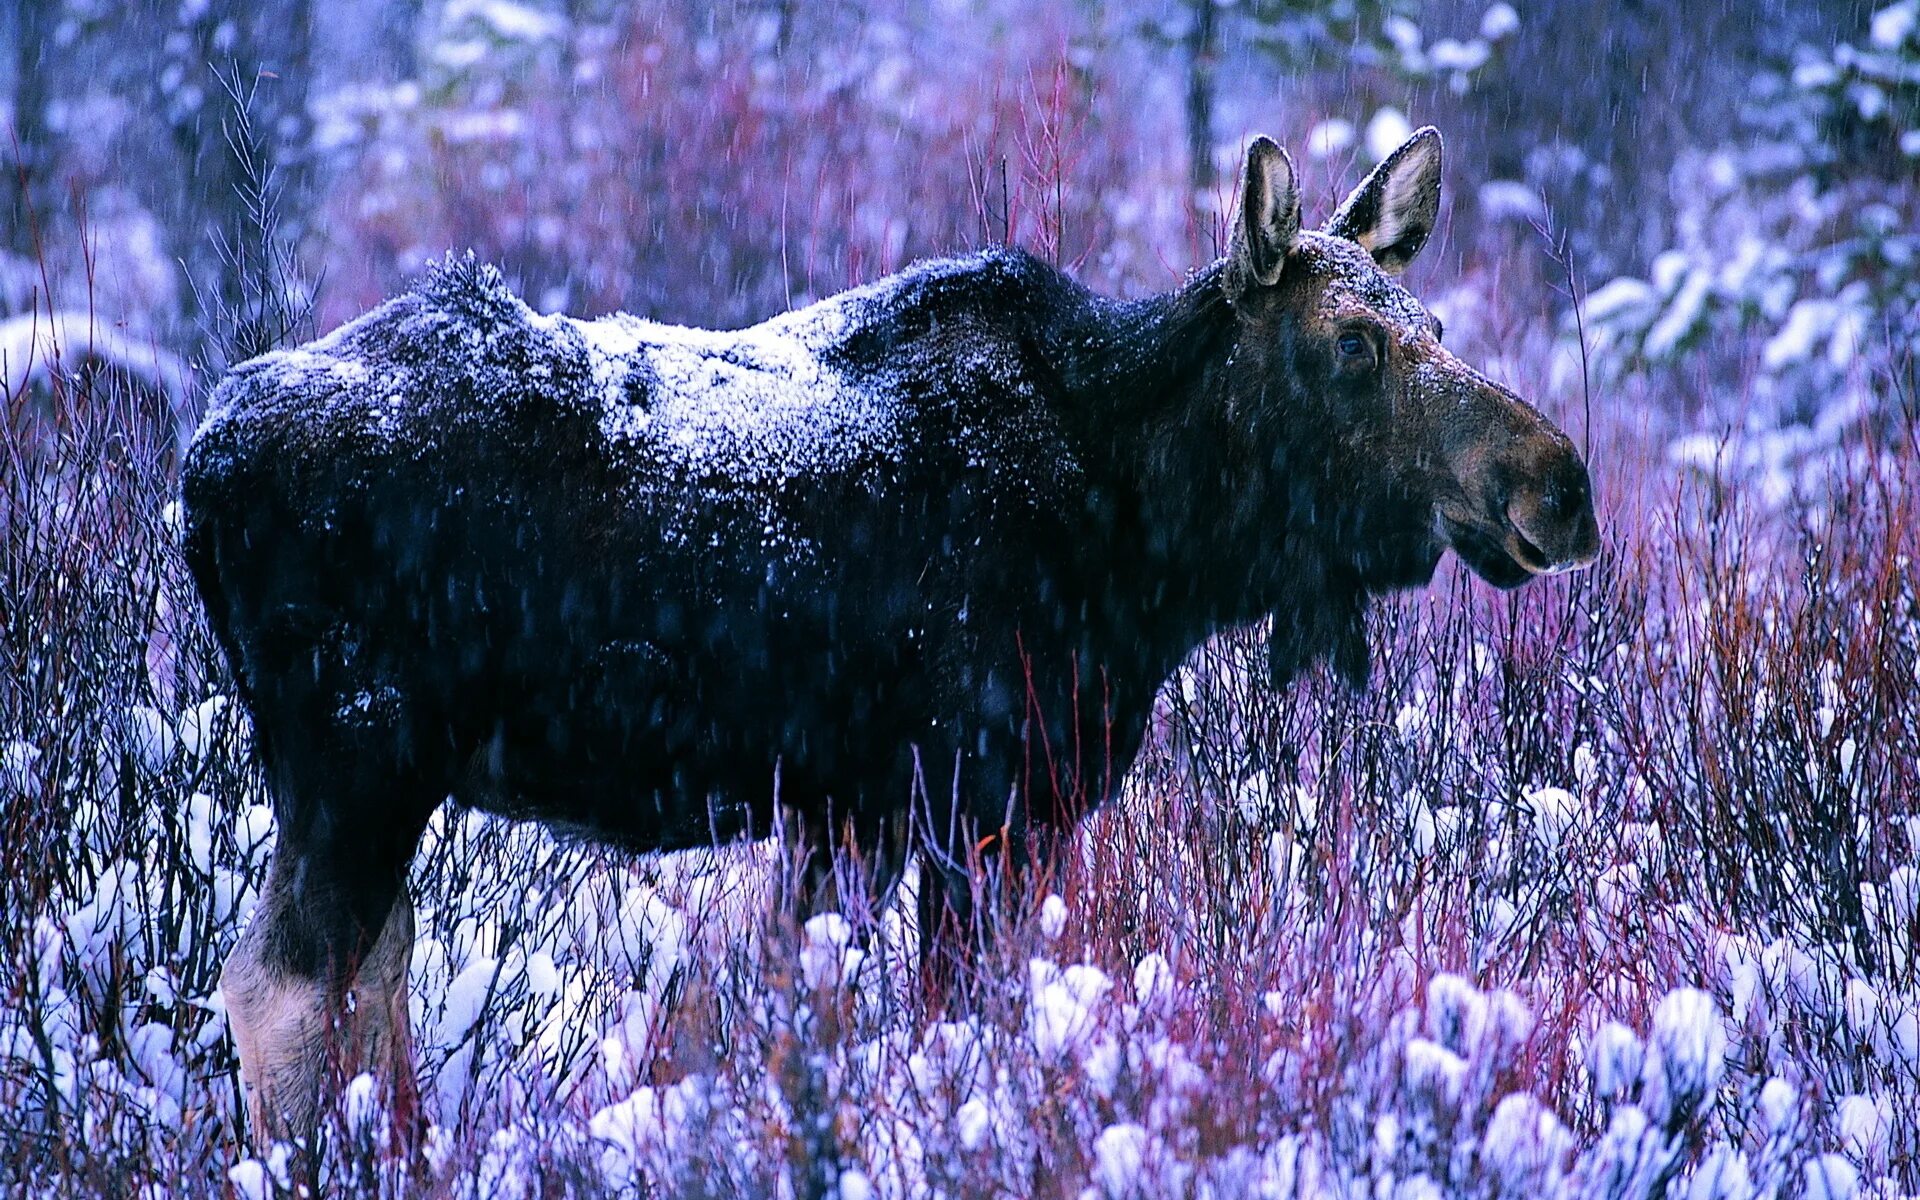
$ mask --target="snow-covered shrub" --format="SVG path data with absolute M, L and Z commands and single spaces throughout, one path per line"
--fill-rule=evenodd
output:
M 1916 391 L 1912 348 L 1920 333 L 1920 29 L 1920 5 L 1902 0 L 1875 13 L 1864 45 L 1800 48 L 1793 61 L 1757 73 L 1745 95 L 1745 125 L 1725 143 L 1688 153 L 1673 166 L 1675 244 L 1655 258 L 1647 278 L 1614 278 L 1587 295 L 1581 325 L 1568 318 L 1568 337 L 1587 335 L 1603 384 L 1646 370 L 1704 408 L 1706 430 L 1674 444 L 1674 461 L 1712 476 L 1735 472 L 1760 478 L 1775 502 L 1808 483 L 1840 447 L 1843 436 L 1864 428 L 1877 438 L 1914 417 Z
M 911 10 L 859 18 L 852 11 L 745 8 L 707 13 L 659 0 L 614 8 L 545 6 L 504 0 L 451 0 L 426 28 L 417 78 L 343 89 L 317 99 L 319 152 L 339 171 L 330 205 L 338 238 L 316 251 L 330 272 L 322 316 L 336 320 L 375 304 L 448 246 L 472 247 L 499 266 L 537 309 L 600 312 L 621 308 L 660 319 L 721 326 L 744 324 L 904 265 L 909 259 L 996 239 L 1020 244 L 1110 283 L 1162 276 L 1165 266 L 1148 248 L 1179 233 L 1185 214 L 1137 187 L 1135 111 L 1103 73 L 1128 69 L 1100 14 L 1062 5 L 1020 11 L 1023 38 L 986 37 L 992 23 Z
M 303 1177 L 337 1193 L 393 1194 L 425 1178 L 450 1195 L 497 1196 L 658 1191 L 731 1195 L 1225 1195 L 1754 1196 L 1905 1188 L 1920 1090 L 1920 858 L 1920 715 L 1907 700 L 1920 667 L 1911 491 L 1864 486 L 1834 494 L 1826 523 L 1797 535 L 1759 503 L 1697 513 L 1683 494 L 1654 505 L 1667 554 L 1616 552 L 1598 573 L 1495 601 L 1455 576 L 1379 614 L 1374 686 L 1364 694 L 1315 675 L 1283 694 L 1265 682 L 1258 630 L 1209 644 L 1174 681 L 1124 803 L 1089 820 L 1068 863 L 984 957 L 976 996 L 964 1011 L 925 1012 L 913 974 L 912 889 L 869 943 L 831 914 L 788 929 L 772 899 L 778 847 L 639 862 L 450 809 L 434 819 L 414 872 L 419 928 L 409 991 L 423 1095 L 416 1141 L 365 1082 L 345 1088 L 319 1162 L 282 1147 L 239 1147 L 236 1075 L 215 983 L 271 855 L 272 817 L 246 761 L 246 732 L 171 555 L 164 493 L 140 476 L 75 472 L 8 485 L 6 597 L 35 623 L 9 627 L 0 755 L 9 914 L 0 1033 L 0 1096 L 21 1152 L 0 1160 L 25 1195 L 150 1188 L 152 1193 L 279 1195 Z

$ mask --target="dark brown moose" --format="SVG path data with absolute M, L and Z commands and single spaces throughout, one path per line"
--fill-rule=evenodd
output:
M 258 909 L 221 978 L 258 1133 L 310 1129 L 341 1062 L 375 1065 L 409 1088 L 405 980 L 413 924 L 405 874 L 426 821 L 444 800 L 651 852 L 765 836 L 784 823 L 805 866 L 796 905 L 885 903 L 910 853 L 920 855 L 922 945 L 945 956 L 973 916 L 972 851 L 1024 865 L 1117 788 L 1140 743 L 1158 687 L 1195 646 L 1218 630 L 1272 617 L 1272 664 L 1281 682 L 1320 659 L 1364 684 L 1368 598 L 1426 583 L 1446 549 L 1501 588 L 1591 562 L 1600 546 L 1586 467 L 1560 429 L 1444 349 L 1439 325 L 1396 279 L 1434 231 L 1442 139 L 1424 128 L 1375 169 L 1321 231 L 1303 231 L 1294 165 L 1269 139 L 1251 144 L 1229 253 L 1170 294 L 1125 303 L 1093 295 L 1049 265 L 1010 248 L 929 263 L 737 333 L 533 314 L 488 267 L 449 258 L 415 289 L 305 347 L 244 362 L 223 380 L 185 466 L 186 554 L 252 720 L 279 824 L 278 850 Z M 836 849 L 860 852 L 868 893 L 834 894 Z

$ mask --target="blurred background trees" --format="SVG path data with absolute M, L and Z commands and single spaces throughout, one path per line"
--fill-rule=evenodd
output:
M 270 163 L 293 298 L 324 329 L 390 295 L 430 256 L 465 247 L 502 264 L 536 307 L 635 313 L 712 325 L 745 323 L 931 254 L 1011 240 L 1071 268 L 1093 286 L 1126 294 L 1164 287 L 1216 251 L 1234 163 L 1251 132 L 1270 131 L 1296 150 L 1319 213 L 1410 127 L 1432 121 L 1450 137 L 1447 243 L 1420 283 L 1442 305 L 1551 316 L 1588 289 L 1601 380 L 1653 398 L 1660 417 L 1813 429 L 1836 412 L 1897 412 L 1909 396 L 1920 272 L 1914 243 L 1920 0 L 1675 4 L 1633 0 L 1543 6 L 1464 0 L 1170 0 L 1120 7 L 1065 0 L 1047 3 L 527 0 L 150 0 L 7 0 L 0 78 L 11 163 L 1 194 L 0 320 L 85 291 L 100 323 L 217 368 L 209 317 L 262 303 L 235 251 L 261 236 L 249 159 Z M 1730 366 L 1762 378 L 1760 412 L 1718 413 L 1712 383 Z M 1448 320 L 1491 338 L 1499 317 L 1463 310 Z M 1497 353 L 1546 355 L 1552 344 L 1501 337 Z

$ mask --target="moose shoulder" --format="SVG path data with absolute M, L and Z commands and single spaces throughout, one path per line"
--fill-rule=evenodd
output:
M 405 1079 L 406 867 L 430 813 L 444 798 L 646 850 L 765 835 L 785 819 L 809 857 L 802 904 L 829 899 L 834 847 L 861 851 L 874 904 L 885 900 L 910 853 L 921 854 L 923 945 L 969 914 L 968 853 L 983 833 L 1018 864 L 1117 787 L 1139 744 L 1156 690 L 1178 661 L 1216 629 L 1273 616 L 1273 666 L 1282 679 L 1324 657 L 1358 683 L 1367 674 L 1363 615 L 1369 596 L 1425 583 L 1446 548 L 1500 587 L 1590 561 L 1598 542 L 1585 467 L 1562 432 L 1442 348 L 1437 324 L 1395 279 L 1434 229 L 1441 141 L 1424 129 L 1368 176 L 1323 231 L 1303 231 L 1292 162 L 1265 138 L 1251 146 L 1229 254 L 1168 295 L 1125 303 L 1097 297 L 1044 263 L 1010 249 L 928 264 L 735 334 L 532 314 L 489 269 L 449 259 L 418 288 L 303 349 L 260 357 L 228 375 L 188 456 L 187 558 L 256 727 L 282 832 L 268 888 L 222 979 L 258 1129 L 308 1126 L 325 1081 L 325 1030 L 346 1023 L 345 1057 Z

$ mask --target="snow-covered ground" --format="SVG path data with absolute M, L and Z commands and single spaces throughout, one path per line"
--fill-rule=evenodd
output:
M 1903 493 L 1855 493 L 1826 508 L 1827 544 L 1793 543 L 1789 517 L 1761 505 L 1749 526 L 1670 498 L 1644 519 L 1671 554 L 1622 548 L 1594 575 L 1498 600 L 1453 575 L 1383 615 L 1375 688 L 1356 697 L 1321 679 L 1279 696 L 1258 681 L 1258 633 L 1214 643 L 1173 681 L 1125 804 L 1091 818 L 1049 894 L 984 958 L 978 999 L 967 1011 L 922 1012 L 908 899 L 869 945 L 831 914 L 794 931 L 776 919 L 777 845 L 637 860 L 449 809 L 436 818 L 416 863 L 412 1019 L 427 1135 L 409 1156 L 369 1079 L 345 1089 L 322 1170 L 328 1194 L 878 1196 L 1892 1196 L 1920 1194 L 1920 757 L 1912 510 Z M 120 532 L 145 545 L 85 592 L 19 571 L 9 581 L 78 662 L 104 654 L 114 669 L 59 677 L 29 728 L 0 732 L 0 781 L 13 845 L 0 1037 L 7 1194 L 279 1195 L 296 1182 L 287 1148 L 241 1145 L 236 1068 L 216 985 L 218 966 L 251 910 L 274 839 L 271 808 L 245 763 L 246 720 L 221 688 L 157 519 Z M 40 512 L 43 554 L 100 532 L 80 499 Z

